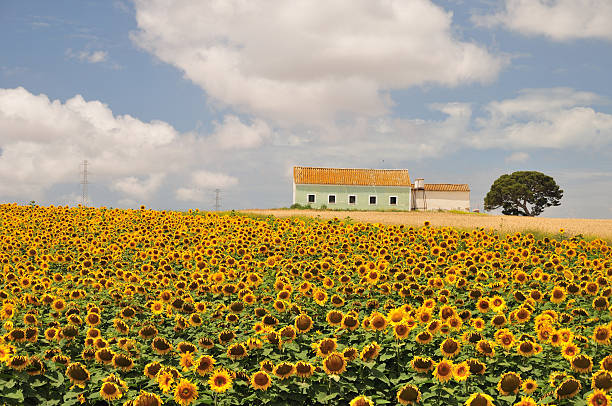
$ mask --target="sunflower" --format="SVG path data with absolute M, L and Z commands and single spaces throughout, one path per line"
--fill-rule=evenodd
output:
M 260 370 L 267 372 L 270 374 L 273 373 L 274 368 L 274 364 L 269 360 L 265 360 L 260 362 Z
M 478 342 L 476 346 L 477 351 L 483 355 L 488 357 L 492 357 L 495 356 L 495 343 L 491 341 L 485 340 L 483 339 Z
M 30 358 L 29 363 L 25 371 L 28 375 L 33 376 L 40 375 L 44 375 L 45 371 L 45 366 L 43 362 L 38 357 L 34 356 Z
M 172 346 L 168 340 L 162 337 L 157 337 L 153 338 L 151 345 L 152 348 L 157 354 L 162 355 L 166 354 L 172 350 Z
M 454 380 L 459 382 L 464 381 L 469 377 L 470 373 L 470 367 L 466 361 L 460 363 L 453 366 L 452 375 Z
M 529 357 L 535 354 L 535 348 L 534 344 L 530 341 L 521 341 L 517 346 L 517 351 L 520 355 L 525 357 Z
M 415 339 L 418 344 L 424 345 L 429 343 L 433 340 L 433 336 L 431 332 L 427 330 L 425 330 L 420 333 L 416 335 Z
M 363 348 L 360 354 L 360 358 L 364 361 L 369 361 L 375 359 L 378 355 L 380 351 L 381 348 L 376 341 L 373 341 L 372 343 Z
M 347 362 L 344 358 L 342 354 L 337 352 L 333 352 L 324 359 L 322 363 L 324 371 L 329 375 L 340 375 L 346 370 Z
M 414 357 L 410 364 L 412 368 L 416 371 L 420 373 L 425 373 L 429 371 L 434 367 L 434 363 L 432 359 L 428 357 L 423 357 L 417 356 L 415 357 Z
M 488 299 L 486 298 L 482 298 L 480 299 L 479 299 L 476 306 L 478 310 L 482 313 L 485 313 L 489 311 L 491 307 L 491 305 Z
M 216 360 L 212 357 L 208 355 L 202 355 L 197 361 L 194 366 L 196 371 L 199 375 L 204 376 L 213 370 Z
M 588 396 L 586 400 L 588 405 L 589 406 L 610 406 L 612 403 L 612 398 L 603 391 L 598 389 L 596 389 L 592 394 Z
M 374 406 L 374 404 L 371 399 L 364 395 L 361 395 L 354 398 L 349 402 L 349 406 Z
M 122 393 L 118 385 L 113 382 L 104 382 L 101 387 L 99 393 L 102 398 L 107 401 L 111 401 L 116 400 L 122 397 Z
M 181 353 L 180 355 L 180 359 L 179 364 L 183 369 L 183 371 L 186 371 L 190 369 L 195 366 L 195 362 L 193 358 L 193 353 L 191 352 L 187 352 L 185 353 Z
M 25 356 L 11 356 L 6 362 L 7 366 L 15 370 L 20 371 L 24 370 L 28 365 L 29 363 L 29 359 Z
M 562 302 L 567 296 L 565 289 L 559 286 L 555 286 L 552 291 L 550 299 L 552 303 L 558 304 Z
M 574 357 L 580 353 L 580 348 L 573 343 L 567 343 L 562 346 L 561 354 L 565 359 L 570 360 Z
M 612 371 L 612 355 L 608 355 L 600 361 L 600 366 L 602 370 L 611 371 Z M 0 359 L 1 361 L 1 356 Z
M 433 375 L 439 382 L 443 383 L 448 381 L 452 378 L 453 374 L 453 362 L 448 360 L 444 359 L 442 361 L 438 362 L 435 366 L 433 370 Z
M 231 388 L 232 384 L 232 379 L 230 374 L 227 370 L 223 369 L 218 369 L 213 372 L 209 378 L 208 383 L 211 390 L 218 393 L 222 393 L 226 391 Z
M 160 389 L 161 389 L 163 393 L 168 393 L 171 389 L 174 383 L 174 379 L 172 374 L 170 372 L 161 370 L 163 371 L 159 371 L 155 378 L 157 382 Z
M 403 323 L 398 323 L 400 324 L 395 324 L 393 327 L 393 334 L 396 340 L 402 340 L 408 337 L 409 333 L 410 333 L 410 329 L 407 324 Z
M 145 367 L 142 373 L 150 379 L 155 379 L 155 378 L 157 374 L 161 369 L 162 365 L 158 362 L 149 362 Z
M 612 372 L 607 371 L 603 370 L 604 371 L 600 370 L 593 374 L 591 381 L 591 389 L 599 389 L 608 392 L 612 389 Z
M 296 337 L 297 333 L 294 327 L 289 325 L 282 328 L 279 333 L 281 338 L 283 342 L 289 342 L 293 341 Z
M 86 323 L 90 326 L 93 327 L 94 327 L 100 324 L 101 323 L 101 319 L 99 314 L 95 313 L 88 313 L 85 318 Z
M 558 371 L 556 371 L 549 374 L 549 384 L 551 387 L 555 387 L 559 385 L 568 376 L 566 372 Z
M 283 362 L 275 366 L 272 373 L 280 379 L 283 380 L 288 378 L 295 373 L 295 366 L 292 364 L 288 362 Z
M 370 318 L 370 326 L 376 331 L 381 331 L 385 329 L 387 327 L 388 323 L 386 317 L 379 313 L 374 313 Z
M 336 350 L 337 346 L 336 339 L 334 338 L 325 338 L 317 343 L 313 344 L 313 348 L 316 348 L 317 356 L 321 357 L 325 357 Z
M 610 343 L 610 339 L 611 335 L 610 327 L 606 325 L 600 325 L 595 328 L 592 337 L 595 342 L 599 344 L 607 345 Z
M 298 361 L 295 365 L 295 373 L 298 377 L 303 378 L 308 378 L 313 375 L 314 371 L 314 369 L 313 365 L 305 361 Z
M 559 399 L 567 399 L 572 398 L 578 394 L 582 387 L 581 383 L 577 380 L 573 378 L 568 378 L 561 383 L 555 390 L 555 396 Z
M 503 330 L 498 330 L 495 334 L 495 338 L 497 343 L 503 348 L 506 350 L 510 350 L 513 346 L 515 342 L 514 335 L 510 331 L 506 329 L 501 329 Z
M 474 318 L 470 320 L 472 325 L 476 330 L 480 331 L 484 329 L 486 324 L 482 318 Z
M 526 308 L 522 307 L 519 309 L 512 313 L 516 319 L 517 323 L 527 323 L 531 317 L 532 312 Z
M 77 385 L 83 388 L 84 387 L 84 383 L 90 379 L 90 373 L 82 364 L 78 363 L 70 363 L 66 370 L 66 374 L 70 380 L 73 385 Z
M 264 371 L 256 371 L 252 376 L 250 380 L 251 385 L 254 389 L 259 390 L 267 390 L 271 383 L 271 379 L 269 375 Z
M 410 384 L 406 384 L 406 385 L 399 389 L 397 393 L 397 399 L 400 404 L 405 405 L 419 403 L 421 399 L 421 393 L 416 386 Z
M 466 401 L 464 405 L 467 406 L 493 406 L 493 401 L 492 397 L 486 394 L 482 393 L 474 393 L 470 395 L 470 396 Z
M 503 395 L 506 396 L 510 394 L 517 394 L 521 386 L 522 381 L 519 374 L 512 372 L 508 372 L 503 374 L 500 379 L 497 386 L 498 391 Z
M 122 354 L 115 354 L 112 360 L 112 363 L 114 367 L 123 371 L 129 371 L 134 365 L 133 361 L 129 356 Z
M 227 350 L 227 355 L 230 359 L 234 360 L 238 360 L 246 357 L 248 354 L 246 347 L 242 344 L 240 343 L 230 345 Z
M 201 337 L 198 341 L 198 345 L 204 349 L 210 349 L 214 347 L 214 345 L 215 345 L 213 340 L 207 337 Z
M 198 398 L 198 393 L 197 386 L 188 380 L 182 379 L 178 384 L 174 392 L 174 400 L 181 405 L 184 406 L 188 405 Z
M 359 327 L 360 323 L 359 324 L 359 320 L 356 316 L 349 314 L 348 314 L 344 316 L 344 317 L 341 324 L 342 328 L 347 329 L 353 331 Z
M 456 356 L 460 351 L 461 347 L 460 343 L 452 338 L 449 337 L 441 343 L 440 348 L 440 350 L 444 356 L 448 358 L 452 358 Z
M 513 404 L 515 405 L 512 406 L 538 406 L 538 404 L 536 400 L 530 397 L 526 396 L 522 396 L 520 401 Z
M 337 310 L 332 310 L 327 313 L 326 320 L 331 326 L 340 326 L 342 322 L 343 317 L 344 317 L 343 313 Z
M 163 403 L 160 397 L 156 394 L 143 391 L 141 391 L 139 395 L 133 402 L 133 406 L 161 406 Z
M 314 301 L 319 305 L 322 306 L 327 302 L 328 296 L 326 292 L 322 290 L 318 289 L 314 292 L 313 297 Z
M 530 378 L 528 378 L 523 381 L 521 388 L 523 392 L 527 394 L 531 394 L 537 390 L 538 386 L 537 382 Z
M 230 330 L 224 330 L 219 333 L 218 337 L 220 344 L 224 345 L 228 343 L 233 340 L 236 336 L 234 332 Z M 264 319 L 272 323 L 267 325 L 276 325 L 278 322 L 278 320 L 272 316 L 268 316 L 264 316 Z M 270 320 L 265 319 L 268 317 L 270 317 Z M 266 324 L 265 321 L 264 324 Z

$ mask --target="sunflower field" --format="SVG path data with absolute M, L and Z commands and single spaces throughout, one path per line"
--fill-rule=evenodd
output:
M 537 405 L 609 405 L 612 386 L 612 306 L 612 249 L 605 241 L 570 237 L 536 239 L 530 233 L 501 236 L 481 229 L 462 231 L 450 228 L 391 226 L 330 220 L 255 218 L 233 213 L 179 212 L 168 211 L 24 206 L 0 204 L 0 318 L 0 403 L 10 405 L 262 405 Z

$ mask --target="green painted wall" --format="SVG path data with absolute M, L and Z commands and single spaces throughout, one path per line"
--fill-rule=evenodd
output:
M 411 187 L 371 186 L 349 186 L 327 185 L 308 185 L 300 184 L 294 186 L 294 194 L 293 203 L 304 205 L 310 204 L 312 208 L 319 208 L 323 205 L 330 209 L 387 210 L 410 210 Z M 336 195 L 336 204 L 328 203 L 328 197 L 331 193 Z M 377 197 L 377 204 L 373 205 L 369 205 L 369 198 L 372 194 Z M 397 196 L 397 205 L 389 205 L 390 196 Z M 356 195 L 356 204 L 351 204 L 348 203 L 349 195 Z M 315 203 L 309 203 L 307 199 L 308 194 L 315 194 Z

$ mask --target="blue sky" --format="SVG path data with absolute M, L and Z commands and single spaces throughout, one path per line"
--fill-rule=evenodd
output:
M 407 168 L 413 178 L 420 177 L 431 183 L 469 183 L 473 208 L 482 208 L 484 196 L 497 176 L 517 170 L 539 170 L 554 177 L 565 193 L 561 206 L 545 210 L 544 217 L 612 218 L 612 81 L 608 80 L 612 67 L 612 3 L 606 0 L 501 0 L 497 1 L 423 0 L 334 0 L 319 8 L 315 2 L 176 1 L 170 9 L 161 1 L 3 1 L 0 5 L 0 201 L 25 203 L 33 199 L 44 204 L 75 204 L 80 197 L 79 164 L 84 158 L 90 162 L 90 204 L 118 207 L 212 208 L 215 188 L 221 188 L 223 209 L 290 206 L 292 165 L 388 168 Z

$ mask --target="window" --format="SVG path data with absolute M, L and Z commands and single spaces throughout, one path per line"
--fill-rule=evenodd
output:
M 389 199 L 389 205 L 397 205 L 397 196 L 390 196 Z
M 308 203 L 315 203 L 315 195 L 313 194 L 308 194 L 307 199 Z
M 372 205 L 376 205 L 377 203 L 377 197 L 372 195 L 370 195 L 369 198 L 369 204 Z
M 328 195 L 328 204 L 335 204 L 336 202 L 336 195 Z
M 356 195 L 349 195 L 348 198 L 348 203 L 351 204 L 356 204 Z

